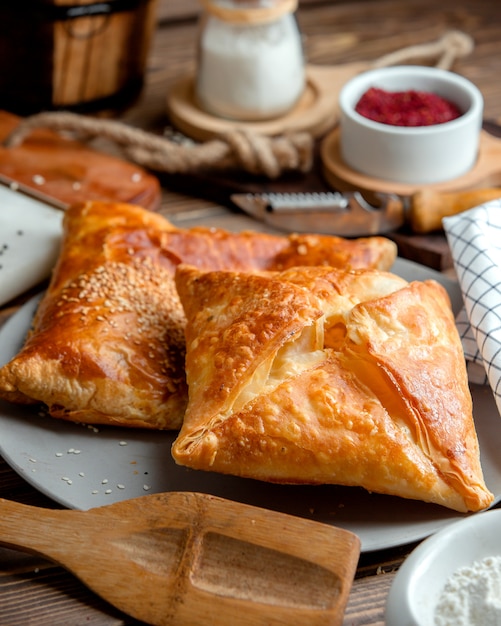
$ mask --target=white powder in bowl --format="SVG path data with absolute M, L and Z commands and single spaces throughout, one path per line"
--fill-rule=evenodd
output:
M 490 556 L 475 562 L 470 566 L 460 568 L 448 579 L 439 598 L 435 611 L 435 626 L 501 626 L 501 556 Z

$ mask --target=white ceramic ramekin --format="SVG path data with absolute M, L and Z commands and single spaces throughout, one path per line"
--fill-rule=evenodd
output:
M 430 184 L 454 179 L 468 172 L 475 163 L 478 152 L 483 110 L 483 97 L 477 87 L 468 80 L 453 72 L 432 67 L 420 66 L 394 66 L 366 71 L 347 82 L 340 93 L 340 147 L 342 160 L 352 169 L 365 175 L 390 181 L 412 184 Z M 411 90 L 432 92 L 456 104 L 463 114 L 459 118 L 445 123 L 414 127 L 395 126 L 373 121 L 356 112 L 355 107 L 360 98 L 371 86 L 390 91 L 404 91 Z
M 501 556 L 501 510 L 497 509 L 472 515 L 450 525 L 423 541 L 407 558 L 397 573 L 389 592 L 385 614 L 385 626 L 432 626 L 435 622 L 435 610 L 444 586 L 448 580 L 459 568 L 471 566 L 475 562 L 491 556 Z

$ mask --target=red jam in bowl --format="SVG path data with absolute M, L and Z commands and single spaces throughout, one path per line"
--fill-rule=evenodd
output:
M 371 87 L 362 96 L 356 105 L 355 109 L 360 115 L 377 122 L 390 125 L 411 127 L 432 125 L 444 123 L 460 117 L 462 114 L 455 104 L 431 92 L 410 90 L 398 92 L 390 92 L 379 88 Z

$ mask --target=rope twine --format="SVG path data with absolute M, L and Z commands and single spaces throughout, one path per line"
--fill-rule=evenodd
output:
M 277 177 L 287 170 L 309 171 L 312 165 L 313 139 L 309 133 L 298 133 L 274 137 L 265 136 L 243 131 L 231 131 L 223 133 L 217 138 L 201 144 L 180 143 L 113 120 L 93 118 L 69 112 L 44 112 L 25 118 L 7 138 L 4 145 L 11 148 L 20 145 L 32 130 L 43 127 L 56 131 L 68 131 L 85 140 L 97 137 L 109 140 L 121 147 L 126 157 L 140 165 L 153 170 L 170 173 L 188 173 L 206 169 L 242 169 L 256 175 L 264 175 L 272 179 Z
M 21 144 L 32 130 L 45 127 L 58 132 L 70 131 L 81 139 L 89 140 L 97 137 L 109 140 L 121 147 L 126 157 L 141 166 L 160 172 L 186 174 L 208 169 L 217 170 L 240 169 L 256 175 L 263 175 L 271 179 L 277 178 L 286 171 L 308 172 L 313 166 L 314 139 L 309 132 L 287 133 L 281 136 L 272 137 L 243 130 L 230 130 L 204 143 L 185 142 L 180 143 L 163 136 L 156 135 L 114 120 L 99 119 L 65 111 L 39 113 L 25 118 L 4 141 L 4 147 L 14 147 Z M 408 47 L 384 56 L 374 62 L 371 67 L 382 67 L 404 63 L 413 58 L 438 58 L 436 66 L 443 69 L 449 69 L 456 58 L 469 54 L 473 48 L 473 40 L 467 35 L 458 31 L 449 31 L 436 42 Z
M 436 41 L 423 44 L 419 44 L 407 47 L 388 54 L 381 57 L 372 63 L 371 67 L 377 68 L 390 66 L 404 64 L 414 59 L 438 59 L 435 64 L 435 67 L 447 70 L 451 68 L 455 60 L 468 55 L 473 51 L 474 45 L 473 39 L 465 33 L 460 31 L 452 30 L 447 32 Z

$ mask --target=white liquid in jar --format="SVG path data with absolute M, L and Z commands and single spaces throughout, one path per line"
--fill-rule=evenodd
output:
M 249 26 L 231 24 L 209 16 L 201 35 L 196 91 L 200 106 L 209 113 L 232 119 L 245 120 L 256 120 L 277 117 L 289 111 L 300 97 L 304 89 L 305 79 L 304 60 L 301 39 L 294 16 L 288 14 L 271 23 Z

